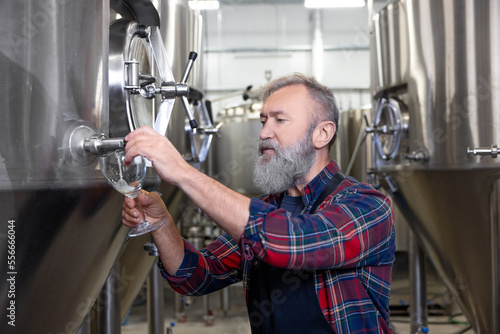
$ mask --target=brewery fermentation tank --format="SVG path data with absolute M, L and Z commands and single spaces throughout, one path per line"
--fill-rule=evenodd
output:
M 496 159 L 497 146 L 500 142 L 500 46 L 499 1 L 403 0 L 391 2 L 374 17 L 373 64 L 373 90 L 374 102 L 370 131 L 373 137 L 374 171 L 405 216 L 423 248 L 477 333 L 500 333 L 500 238 L 499 194 L 500 160 Z
M 3 2 L 0 14 L 0 70 L 2 74 L 0 126 L 0 209 L 3 221 L 0 225 L 1 284 L 0 289 L 0 333 L 75 333 L 88 313 L 92 321 L 97 316 L 91 308 L 113 267 L 125 248 L 128 230 L 121 223 L 122 195 L 109 186 L 101 174 L 96 156 L 84 154 L 72 145 L 93 131 L 112 137 L 121 136 L 131 130 L 134 116 L 140 119 L 139 125 L 150 125 L 154 117 L 155 101 L 123 100 L 123 87 L 116 87 L 116 73 L 124 70 L 123 62 L 117 68 L 110 65 L 132 54 L 114 48 L 124 40 L 117 40 L 114 9 L 125 1 L 20 0 Z M 137 282 L 142 283 L 153 262 L 153 257 L 138 272 L 135 265 L 125 265 L 110 276 L 124 294 L 137 293 L 132 287 Z M 185 144 L 185 112 L 175 112 L 168 129 L 183 129 L 180 133 L 171 130 L 168 135 L 183 153 Z M 175 213 L 183 198 L 178 189 L 162 184 L 163 199 Z M 187 50 L 171 61 L 177 80 L 185 66 L 190 45 L 171 44 L 166 47 Z M 141 41 L 133 39 L 135 55 L 151 60 Z M 121 13 L 123 26 L 131 28 L 140 16 Z M 179 33 L 169 32 L 164 42 L 184 38 L 185 28 L 173 27 Z M 146 187 L 158 186 L 158 179 L 153 173 L 147 177 Z M 171 2 L 187 7 L 187 1 L 161 1 L 165 11 Z M 154 66 L 146 61 L 141 69 L 155 75 Z
M 217 116 L 224 124 L 220 130 L 222 140 L 217 140 L 214 144 L 213 157 L 214 155 L 214 177 L 220 182 L 232 189 L 248 196 L 257 196 L 262 193 L 253 184 L 252 176 L 254 165 L 258 152 L 258 148 L 259 134 L 262 127 L 260 120 L 260 111 L 263 103 L 256 98 L 256 101 L 243 103 L 223 109 Z
M 122 196 L 107 185 L 95 163 L 83 166 L 73 161 L 66 145 L 66 137 L 76 125 L 86 124 L 107 133 L 109 126 L 108 103 L 108 51 L 109 1 L 37 1 L 23 0 L 3 2 L 0 14 L 0 70 L 2 74 L 0 136 L 1 174 L 0 183 L 1 241 L 0 260 L 2 271 L 0 323 L 2 333 L 28 333 L 75 332 L 94 301 L 125 241 L 127 232 L 120 224 L 120 209 Z M 15 236 L 15 254 L 8 266 L 7 233 Z M 13 279 L 14 285 L 6 285 L 6 276 Z M 14 305 L 14 310 L 7 310 L 7 305 Z M 6 319 L 15 320 L 11 325 Z

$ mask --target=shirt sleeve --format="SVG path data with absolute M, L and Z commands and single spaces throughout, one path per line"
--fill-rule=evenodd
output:
M 394 233 L 393 218 L 390 202 L 384 195 L 367 185 L 354 188 L 347 188 L 332 196 L 327 197 L 315 214 L 302 214 L 292 218 L 286 211 L 259 199 L 252 199 L 250 209 L 250 218 L 241 241 L 244 257 L 248 259 L 255 256 L 276 267 L 310 270 L 388 264 L 393 262 Z
M 202 250 L 198 250 L 191 245 L 186 239 L 184 243 L 185 252 L 183 262 L 175 275 L 169 275 L 164 268 L 161 261 L 158 262 L 161 274 L 169 283 L 174 290 L 182 294 L 191 295 L 204 295 L 216 291 L 241 280 L 241 272 L 240 268 L 241 254 L 237 245 L 227 234 L 222 234 L 212 243 Z

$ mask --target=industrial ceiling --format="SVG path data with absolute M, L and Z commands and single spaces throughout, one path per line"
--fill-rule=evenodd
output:
M 262 4 L 299 4 L 304 3 L 304 0 L 219 0 L 220 3 L 223 4 L 233 5 L 238 4 L 244 4 L 246 5 L 253 4 L 257 5 Z M 374 0 L 374 2 L 379 3 L 383 3 L 388 1 L 386 0 Z

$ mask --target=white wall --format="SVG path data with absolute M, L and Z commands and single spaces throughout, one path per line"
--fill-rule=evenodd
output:
M 313 11 L 305 8 L 300 4 L 273 5 L 269 4 L 242 5 L 222 5 L 218 11 L 204 11 L 204 52 L 207 98 L 216 98 L 244 88 L 250 85 L 257 87 L 266 83 L 265 72 L 270 70 L 273 77 L 299 72 L 309 75 L 313 74 L 311 50 L 313 38 Z M 344 9 L 321 9 L 321 32 L 324 48 L 324 59 L 322 83 L 333 89 L 341 109 L 356 108 L 370 103 L 369 91 L 370 79 L 369 40 L 367 7 Z M 214 110 L 242 102 L 242 98 L 231 98 L 214 104 Z

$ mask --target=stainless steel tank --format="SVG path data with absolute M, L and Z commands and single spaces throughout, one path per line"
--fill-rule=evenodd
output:
M 330 153 L 330 157 L 336 161 L 342 171 L 362 182 L 372 182 L 370 172 L 372 165 L 372 154 L 373 154 L 371 137 L 367 135 L 365 130 L 368 122 L 371 116 L 371 108 L 365 107 L 366 108 L 352 109 L 341 112 L 337 139 Z M 397 206 L 393 206 L 395 218 L 396 241 L 396 251 L 408 251 L 409 245 L 409 236 L 408 225 Z M 383 188 L 379 190 L 390 196 Z
M 214 143 L 214 148 L 213 152 L 214 160 L 214 177 L 223 184 L 234 190 L 249 196 L 255 196 L 260 194 L 260 191 L 254 186 L 252 176 L 254 165 L 258 151 L 259 134 L 261 129 L 260 116 L 261 103 L 256 103 L 250 102 L 235 106 L 226 108 L 218 115 L 218 119 L 224 123 L 220 130 L 221 138 Z
M 393 1 L 377 13 L 374 18 L 373 33 L 375 37 L 372 57 L 376 66 L 372 66 L 373 76 L 373 80 L 372 89 L 378 92 L 387 89 L 393 89 L 406 84 L 408 77 L 408 64 L 409 60 L 408 55 L 408 26 L 406 8 L 404 3 L 400 1 Z
M 67 146 L 67 136 L 76 125 L 86 124 L 107 133 L 109 126 L 108 103 L 108 51 L 109 1 L 21 0 L 2 2 L 0 13 L 0 70 L 2 75 L 0 106 L 0 210 L 2 217 L 0 240 L 1 285 L 0 292 L 0 333 L 46 333 L 75 332 L 91 307 L 123 246 L 127 233 L 120 223 L 120 208 L 123 197 L 109 187 L 94 163 L 84 166 L 73 161 Z
M 371 163 L 371 158 L 370 139 L 365 132 L 365 128 L 370 117 L 371 109 L 367 108 L 353 109 L 341 112 L 340 116 L 338 133 L 336 142 L 330 154 L 332 159 L 335 159 L 341 169 L 361 182 L 367 182 L 368 170 Z
M 496 146 L 500 141 L 500 26 L 497 19 L 500 12 L 500 1 L 407 0 L 394 2 L 382 9 L 375 19 L 375 31 L 383 31 L 388 27 L 394 27 L 393 22 L 407 22 L 407 27 L 398 30 L 399 35 L 389 29 L 388 34 L 375 34 L 374 71 L 373 93 L 375 100 L 372 116 L 375 170 L 386 189 L 391 193 L 429 257 L 477 333 L 500 333 L 500 259 L 499 232 L 500 228 L 498 186 L 500 173 L 500 160 L 496 159 Z M 468 153 L 468 148 L 490 147 L 491 156 L 476 156 Z M 404 75 L 392 76 L 395 71 Z M 408 35 L 400 36 L 406 30 Z M 409 42 L 398 43 L 402 39 Z
M 125 246 L 128 230 L 121 223 L 121 208 L 124 197 L 109 186 L 101 174 L 95 157 L 88 155 L 82 157 L 72 144 L 80 139 L 78 129 L 101 132 L 106 135 L 120 136 L 129 131 L 132 114 L 127 114 L 126 103 L 133 105 L 138 115 L 142 109 L 149 115 L 154 112 L 153 103 L 123 101 L 112 70 L 110 74 L 110 65 L 125 54 L 110 54 L 110 49 L 123 41 L 117 40 L 110 28 L 111 18 L 110 1 L 22 0 L 13 2 L 2 2 L 0 13 L 0 69 L 2 76 L 0 126 L 0 208 L 4 221 L 0 226 L 1 279 L 0 292 L 1 315 L 0 333 L 76 333 L 86 314 L 95 319 L 95 312 L 89 312 L 110 272 L 117 283 L 130 288 L 137 282 L 143 283 L 143 267 L 133 265 L 111 272 Z M 175 214 L 183 198 L 177 188 L 160 185 L 165 201 Z M 170 133 L 169 138 L 175 143 L 184 141 L 184 111 L 178 120 L 169 122 L 172 129 L 182 128 L 182 134 Z M 141 46 L 142 42 L 135 40 L 135 51 L 142 57 L 149 57 Z M 183 32 L 167 38 L 184 39 L 185 29 L 177 27 L 173 28 Z M 153 186 L 157 179 L 151 174 L 147 181 Z M 186 65 L 186 56 L 174 63 Z M 154 259 L 146 254 L 150 268 Z M 174 45 L 188 53 L 188 47 Z

